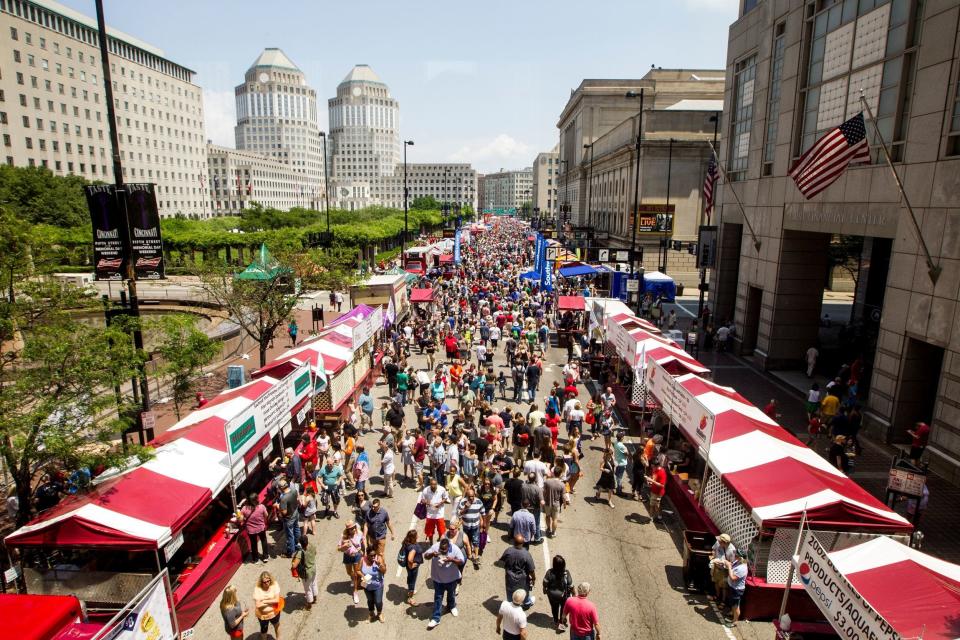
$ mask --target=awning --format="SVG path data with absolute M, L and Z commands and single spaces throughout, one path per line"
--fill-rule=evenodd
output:
M 560 276 L 567 278 L 588 275 L 593 275 L 598 273 L 596 269 L 589 265 L 580 263 L 572 265 L 561 267 L 558 272 Z
M 60 637 L 60 633 L 83 618 L 80 601 L 73 596 L 10 594 L 0 594 L 0 613 L 4 621 L 5 636 L 19 640 L 47 640 Z
M 153 459 L 127 470 L 108 471 L 98 478 L 91 492 L 71 496 L 6 538 L 6 544 L 14 546 L 63 546 L 102 547 L 130 550 L 150 550 L 162 548 L 220 493 L 230 482 L 230 466 L 225 433 L 226 424 L 243 413 L 259 398 L 278 384 L 278 380 L 266 377 L 217 395 L 203 408 L 193 412 L 151 443 L 155 448 Z
M 439 264 L 452 264 L 454 261 L 454 256 L 451 254 L 442 254 L 439 258 Z
M 434 299 L 435 290 L 431 288 L 415 288 L 410 290 L 410 302 L 415 303 L 432 302 Z
M 585 302 L 583 296 L 558 296 L 558 309 L 562 311 L 566 310 L 583 311 L 585 308 Z
M 943 561 L 906 546 L 890 538 L 881 536 L 855 546 L 829 553 L 829 558 L 839 573 L 843 575 L 857 591 L 897 632 L 901 638 L 914 638 L 922 636 L 926 640 L 953 640 L 960 636 L 957 619 L 960 608 L 960 566 Z M 905 588 L 891 588 L 901 584 Z

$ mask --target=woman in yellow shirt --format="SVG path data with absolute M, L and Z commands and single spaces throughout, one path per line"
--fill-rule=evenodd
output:
M 260 576 L 254 591 L 255 612 L 260 624 L 260 634 L 261 640 L 266 640 L 268 628 L 272 623 L 275 639 L 280 640 L 279 628 L 280 624 L 280 615 L 282 611 L 282 600 L 279 585 L 269 572 L 264 571 Z

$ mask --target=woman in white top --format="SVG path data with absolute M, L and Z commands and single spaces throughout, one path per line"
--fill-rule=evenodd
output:
M 383 480 L 385 491 L 385 497 L 389 498 L 393 498 L 393 480 L 395 473 L 394 452 L 391 448 L 387 446 L 386 442 L 380 442 L 381 460 L 381 473 Z
M 404 468 L 404 478 L 412 478 L 415 470 L 413 455 L 413 450 L 416 440 L 412 432 L 408 432 L 401 442 L 402 463 Z

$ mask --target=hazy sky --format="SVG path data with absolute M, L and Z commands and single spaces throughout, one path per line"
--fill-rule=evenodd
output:
M 728 26 L 735 19 L 739 0 L 484 0 L 476 3 L 457 0 L 250 1 L 246 0 L 104 0 L 107 23 L 163 50 L 170 59 L 197 72 L 196 82 L 204 89 L 207 137 L 220 144 L 234 146 L 234 87 L 264 47 L 279 47 L 299 66 L 318 95 L 319 127 L 327 129 L 327 99 L 335 95 L 335 88 L 356 62 L 369 64 L 400 103 L 402 137 L 414 140 L 410 161 L 467 161 L 483 172 L 529 166 L 538 152 L 550 149 L 558 140 L 556 121 L 570 93 L 583 78 L 632 78 L 642 76 L 653 64 L 667 68 L 724 68 Z M 95 0 L 59 0 L 64 4 L 94 17 Z

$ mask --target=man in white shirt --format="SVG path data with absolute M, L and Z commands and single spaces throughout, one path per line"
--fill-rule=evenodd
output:
M 601 395 L 600 399 L 602 404 L 605 411 L 611 411 L 616 404 L 616 399 L 612 391 L 612 388 L 608 386 L 605 393 Z
M 522 607 L 528 593 L 522 589 L 518 589 L 513 592 L 511 601 L 504 601 L 501 605 L 496 620 L 496 630 L 498 635 L 502 634 L 503 640 L 526 640 L 528 636 L 526 631 L 527 623 L 526 614 Z
M 524 463 L 523 470 L 524 475 L 527 476 L 533 472 L 536 476 L 536 483 L 542 490 L 544 483 L 544 478 L 549 474 L 549 467 L 539 459 L 540 451 L 534 451 L 532 457 Z
M 394 451 L 388 444 L 386 440 L 380 442 L 381 460 L 381 473 L 384 484 L 385 497 L 389 498 L 393 498 L 393 481 L 395 473 L 395 464 Z
M 450 498 L 445 488 L 438 485 L 436 477 L 431 477 L 428 487 L 424 488 L 419 497 L 419 502 L 425 505 L 427 512 L 426 517 L 425 534 L 432 545 L 435 531 L 441 539 L 446 534 L 445 514 L 445 505 L 450 503 Z
M 486 358 L 487 348 L 482 342 L 476 346 L 476 352 L 478 363 L 481 369 L 485 366 Z

